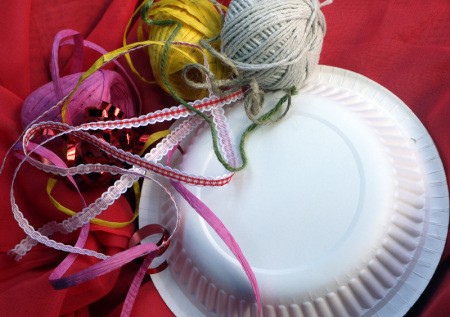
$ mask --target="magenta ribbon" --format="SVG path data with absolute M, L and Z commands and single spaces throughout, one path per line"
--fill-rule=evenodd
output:
M 53 288 L 59 290 L 75 286 L 97 278 L 118 269 L 136 259 L 144 257 L 144 260 L 135 276 L 129 289 L 121 312 L 122 317 L 130 316 L 134 302 L 136 298 L 143 279 L 147 273 L 147 269 L 155 258 L 161 255 L 166 251 L 169 244 L 170 235 L 162 226 L 155 224 L 151 224 L 140 229 L 133 235 L 130 241 L 133 243 L 137 243 L 147 236 L 155 234 L 162 234 L 162 237 L 157 244 L 152 243 L 138 244 L 126 250 L 114 255 L 72 275 L 65 277 L 63 275 L 73 263 L 77 256 L 76 254 L 70 254 L 64 260 L 50 275 L 49 280 Z M 83 246 L 87 238 L 89 230 L 89 223 L 83 227 L 77 242 L 76 246 Z M 165 268 L 160 266 L 155 271 Z
M 149 266 L 153 260 L 164 252 L 168 246 L 170 236 L 164 239 L 164 229 L 159 225 L 151 225 L 157 227 L 152 227 L 147 234 L 163 233 L 161 245 L 150 243 L 132 246 L 128 249 L 105 259 L 81 271 L 69 276 L 64 275 L 76 259 L 77 254 L 69 254 L 50 275 L 50 283 L 56 289 L 63 289 L 83 283 L 113 271 L 138 258 L 145 258 L 134 278 L 126 298 L 122 311 L 122 316 L 129 316 L 140 286 Z M 53 81 L 51 85 L 40 87 L 25 103 L 22 118 L 23 123 L 26 127 L 37 118 L 36 112 L 41 113 L 49 110 L 47 117 L 39 119 L 58 119 L 59 111 L 53 112 L 47 106 L 57 104 L 67 92 L 71 90 L 79 78 L 79 74 L 70 75 L 60 79 L 56 56 L 60 45 L 75 44 L 73 70 L 80 70 L 83 51 L 79 48 L 83 45 L 105 53 L 104 51 L 94 44 L 83 40 L 78 32 L 70 30 L 65 30 L 57 34 L 52 51 L 53 55 L 51 69 Z M 220 219 L 200 200 L 194 195 L 179 181 L 171 180 L 171 183 L 178 192 L 217 233 L 238 260 L 245 272 L 251 284 L 255 297 L 258 309 L 258 316 L 261 316 L 261 298 L 256 277 L 251 267 L 238 244 Z M 84 83 L 85 87 L 80 87 L 79 91 L 81 100 L 86 99 L 89 105 L 88 87 L 93 84 L 89 79 L 96 81 L 104 78 L 96 78 L 92 74 Z M 52 156 L 49 150 L 45 151 L 31 145 L 34 152 L 49 160 L 56 167 L 64 165 Z M 85 224 L 82 229 L 77 241 L 75 247 L 83 248 L 89 233 L 89 224 Z M 69 106 L 68 113 L 72 115 L 69 119 L 69 124 L 78 123 L 78 110 Z M 98 71 L 99 76 L 105 76 L 109 78 L 108 71 Z M 129 111 L 120 104 L 117 104 L 125 112 Z M 110 84 L 114 82 L 115 74 Z M 128 113 L 128 118 L 134 115 Z M 169 161 L 174 150 L 169 155 Z M 156 270 L 165 268 L 160 266 Z M 76 95 L 72 102 L 77 100 Z M 64 41 L 63 38 L 71 38 Z M 137 234 L 143 234 L 139 230 Z M 142 230 L 147 230 L 145 226 Z
M 232 235 L 223 223 L 207 205 L 191 192 L 181 183 L 170 179 L 171 184 L 177 191 L 189 204 L 214 230 L 237 259 L 244 270 L 250 282 L 255 298 L 257 306 L 257 315 L 261 316 L 262 312 L 261 297 L 257 280 L 253 271 L 241 248 Z M 174 147 L 168 154 L 167 159 L 167 163 L 170 164 L 173 155 L 180 147 Z
M 81 67 L 83 60 L 83 47 L 87 47 L 102 54 L 108 53 L 103 48 L 89 41 L 83 39 L 79 32 L 72 30 L 62 30 L 56 35 L 53 43 L 50 69 L 52 81 L 40 87 L 27 97 L 22 107 L 21 118 L 23 127 L 27 127 L 31 124 L 36 122 L 36 117 L 41 121 L 47 120 L 56 121 L 61 121 L 61 109 L 54 106 L 68 94 L 74 88 L 82 74 Z M 72 125 L 82 124 L 85 114 L 85 108 L 100 105 L 102 101 L 110 102 L 120 107 L 127 117 L 133 117 L 140 112 L 141 99 L 136 86 L 122 65 L 116 61 L 113 61 L 123 75 L 111 70 L 100 70 L 91 75 L 76 92 L 69 105 L 68 110 L 67 122 Z M 59 48 L 65 45 L 74 45 L 73 62 L 71 71 L 76 72 L 63 77 L 59 76 L 58 56 Z M 138 102 L 134 102 L 132 95 L 134 95 Z M 128 84 L 130 85 L 134 93 L 130 91 Z

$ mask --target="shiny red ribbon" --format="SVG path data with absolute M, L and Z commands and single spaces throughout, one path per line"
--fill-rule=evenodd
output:
M 65 153 L 65 158 L 69 167 L 76 166 L 82 164 L 102 164 L 113 165 L 126 168 L 126 164 L 116 159 L 109 156 L 97 147 L 88 142 L 80 140 L 72 135 L 68 135 Z M 90 133 L 103 141 L 109 144 L 128 152 L 136 154 L 141 152 L 148 137 L 143 128 L 136 128 L 134 129 L 105 130 L 94 131 Z M 107 102 L 103 101 L 99 108 L 92 107 L 86 108 L 86 122 L 110 121 L 123 119 L 125 115 L 123 111 L 118 107 Z M 105 172 L 99 172 L 89 174 L 75 175 L 75 179 L 78 185 L 84 188 L 97 185 L 107 185 L 118 177 Z

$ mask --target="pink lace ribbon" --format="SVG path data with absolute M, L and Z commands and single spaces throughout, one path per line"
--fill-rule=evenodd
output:
M 66 124 L 51 122 L 40 123 L 33 126 L 25 133 L 22 143 L 25 157 L 19 164 L 13 176 L 12 190 L 10 195 L 13 214 L 19 225 L 29 237 L 52 248 L 67 252 L 90 255 L 104 260 L 105 256 L 96 252 L 62 244 L 48 238 L 32 227 L 24 217 L 15 201 L 13 188 L 15 179 L 20 168 L 25 161 L 44 171 L 64 176 L 95 172 L 109 172 L 123 174 L 121 178 L 94 202 L 75 215 L 62 222 L 63 226 L 70 232 L 86 224 L 113 203 L 136 181 L 145 174 L 148 166 L 156 166 L 166 170 L 181 174 L 183 180 L 192 180 L 191 184 L 207 186 L 212 183 L 218 185 L 227 183 L 231 178 L 233 174 L 227 174 L 223 177 L 217 179 L 200 176 L 200 177 L 189 175 L 156 162 L 174 148 L 198 126 L 203 120 L 197 116 L 192 116 L 179 125 L 172 133 L 161 142 L 148 154 L 143 158 L 128 153 L 102 142 L 81 130 L 82 126 L 71 127 Z M 113 154 L 116 158 L 120 159 L 122 154 L 133 159 L 129 161 L 138 163 L 132 169 L 128 170 L 114 166 L 95 164 L 89 164 L 67 168 L 59 165 L 52 165 L 44 163 L 31 157 L 36 150 L 36 146 L 30 151 L 29 146 L 30 142 L 28 136 L 35 127 L 48 127 L 56 130 L 55 127 L 63 127 L 69 132 L 74 131 L 87 140 L 97 142 L 100 147 Z M 204 103 L 209 106 L 205 111 L 213 107 L 222 107 L 235 101 L 242 97 L 242 94 L 238 94 L 231 98 L 214 98 Z M 100 122 L 94 122 L 86 124 L 102 128 L 129 127 L 127 123 L 128 119 L 118 121 Z M 29 249 L 19 245 L 11 252 L 16 254 L 16 258 L 20 259 Z M 157 116 L 161 120 L 170 120 L 174 118 L 171 110 L 167 116 Z M 181 180 L 176 175 L 172 178 L 170 173 L 158 173 L 170 179 Z M 153 115 L 148 113 L 149 120 L 143 120 L 142 125 L 153 121 Z M 61 135 L 55 135 L 39 145 L 41 146 Z M 193 114 L 186 111 L 185 115 Z M 198 108 L 203 108 L 200 102 Z

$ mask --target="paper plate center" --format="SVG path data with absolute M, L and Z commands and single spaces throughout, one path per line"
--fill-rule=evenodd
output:
M 297 112 L 285 119 L 282 125 L 276 125 L 259 130 L 252 135 L 247 147 L 249 164 L 245 170 L 235 175 L 231 183 L 219 190 L 207 188 L 200 189 L 200 197 L 221 219 L 234 236 L 255 269 L 272 270 L 282 270 L 310 265 L 343 242 L 359 217 L 364 193 L 364 177 L 360 159 L 351 142 L 340 129 L 328 121 L 307 113 Z M 229 255 L 228 249 L 212 230 L 204 224 L 208 239 Z

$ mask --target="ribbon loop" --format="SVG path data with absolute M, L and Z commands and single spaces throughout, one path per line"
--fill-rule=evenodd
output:
M 159 247 L 159 251 L 155 257 L 162 256 L 170 245 L 170 234 L 164 227 L 159 224 L 150 224 L 143 227 L 134 233 L 130 240 L 129 245 L 129 249 L 141 243 L 145 239 L 152 235 L 161 234 L 161 238 L 159 240 L 155 245 Z M 167 268 L 168 264 L 165 259 L 162 263 L 155 268 L 149 268 L 147 271 L 148 274 L 153 274 L 158 273 Z

